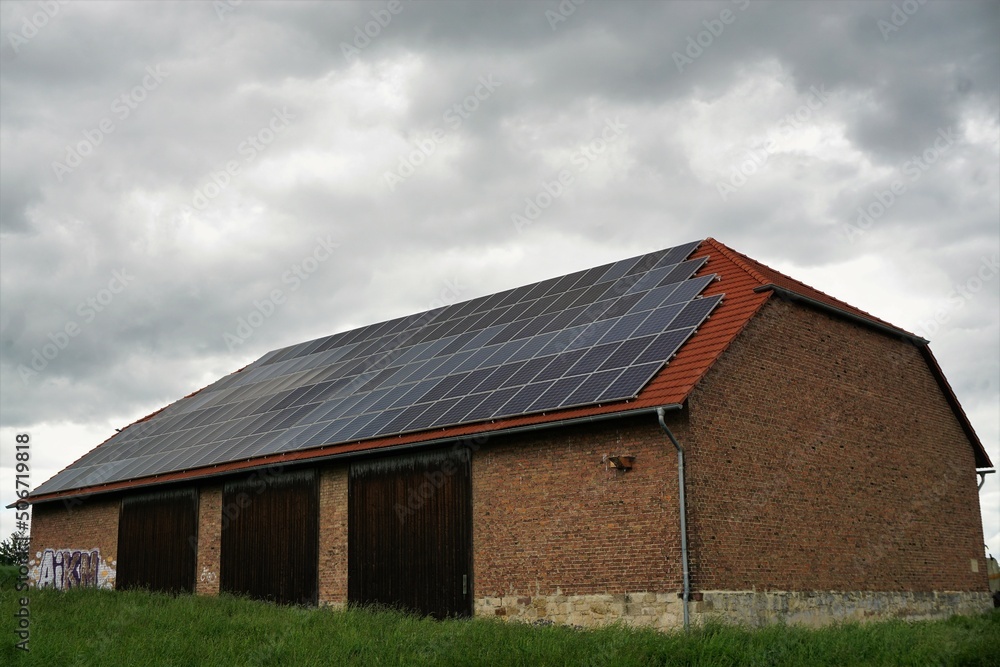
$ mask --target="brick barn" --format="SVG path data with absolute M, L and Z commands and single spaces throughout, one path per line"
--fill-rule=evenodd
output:
M 818 625 L 836 619 L 893 616 L 924 618 L 991 609 L 976 478 L 993 465 L 927 345 L 926 341 L 750 259 L 711 238 L 278 350 L 129 426 L 33 491 L 32 575 L 38 586 L 137 587 L 211 595 L 226 592 L 286 603 L 331 604 L 382 602 L 441 617 L 474 615 L 594 625 L 618 620 L 665 629 L 715 616 L 757 624 L 779 619 Z

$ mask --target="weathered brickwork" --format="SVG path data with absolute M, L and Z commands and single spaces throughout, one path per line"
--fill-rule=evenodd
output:
M 676 472 L 676 454 L 651 414 L 642 419 L 635 418 L 488 441 L 472 456 L 475 595 L 479 598 L 554 595 L 621 594 L 631 591 L 677 591 L 681 581 Z M 628 471 L 615 470 L 605 458 L 609 455 L 634 455 L 634 467 Z
M 693 590 L 705 598 L 692 602 L 692 615 L 719 615 L 743 622 L 783 620 L 815 624 L 838 618 L 931 617 L 989 609 L 972 449 L 918 350 L 911 344 L 804 307 L 774 300 L 757 316 L 698 387 L 683 413 L 672 415 L 670 425 L 686 449 L 689 534 Z M 676 499 L 676 457 L 652 416 L 489 443 L 473 458 L 476 614 L 530 620 L 545 618 L 584 626 L 620 619 L 639 625 L 672 628 L 681 613 L 677 595 L 681 588 Z M 636 467 L 626 474 L 609 470 L 600 462 L 603 453 L 637 454 Z
M 210 485 L 201 488 L 199 494 L 199 508 L 197 576 L 195 587 L 196 593 L 202 595 L 219 595 L 219 582 L 222 520 L 222 485 Z
M 347 574 L 348 470 L 346 466 L 326 468 L 320 469 L 319 536 L 319 601 L 321 605 L 342 606 L 347 602 Z
M 973 450 L 916 347 L 906 342 L 802 306 L 772 299 L 697 387 L 690 399 L 690 433 L 686 439 L 690 538 L 695 590 L 985 591 L 987 584 Z
M 97 573 L 99 586 L 114 588 L 117 559 L 118 523 L 120 503 L 118 499 L 83 498 L 39 504 L 32 508 L 31 541 L 29 552 L 29 566 L 33 583 L 37 585 L 44 572 L 43 562 L 47 549 L 57 553 L 58 562 L 63 562 L 59 552 L 100 552 L 101 569 Z M 59 577 L 60 582 L 49 582 L 62 589 L 62 582 L 70 583 L 65 577 Z M 61 566 L 68 567 L 68 561 Z

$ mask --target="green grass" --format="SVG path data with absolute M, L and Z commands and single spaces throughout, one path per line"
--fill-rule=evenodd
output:
M 18 566 L 15 565 L 11 566 L 0 566 L 0 591 L 5 591 L 14 587 L 16 580 L 18 570 Z
M 14 616 L 19 595 L 6 585 L 0 595 L 0 664 L 69 667 L 73 665 L 365 665 L 700 665 L 792 665 L 797 666 L 848 665 L 1000 665 L 1000 610 L 977 617 L 956 617 L 946 621 L 909 623 L 898 621 L 860 625 L 846 624 L 819 630 L 775 626 L 755 631 L 716 625 L 696 630 L 689 636 L 613 627 L 585 632 L 565 627 L 539 627 L 488 620 L 435 622 L 380 609 L 339 611 L 282 607 L 226 596 L 215 598 L 90 590 L 30 591 L 30 653 L 14 650 Z

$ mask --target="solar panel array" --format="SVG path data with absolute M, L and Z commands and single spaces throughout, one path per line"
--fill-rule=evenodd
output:
M 151 418 L 126 429 L 35 490 L 46 493 L 200 467 L 300 449 L 631 398 L 659 371 L 719 303 L 723 296 L 699 297 L 714 276 L 692 277 L 707 259 L 686 260 L 700 242 L 696 242 L 276 350 L 239 372 L 228 375 L 193 396 L 180 400 Z

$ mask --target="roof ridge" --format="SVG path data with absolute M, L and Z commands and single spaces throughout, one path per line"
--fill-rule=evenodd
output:
M 751 259 L 732 249 L 718 241 L 712 237 L 708 237 L 704 241 L 710 244 L 717 250 L 736 265 L 743 270 L 755 280 L 759 282 L 763 285 L 769 284 L 769 281 L 743 260 Z

